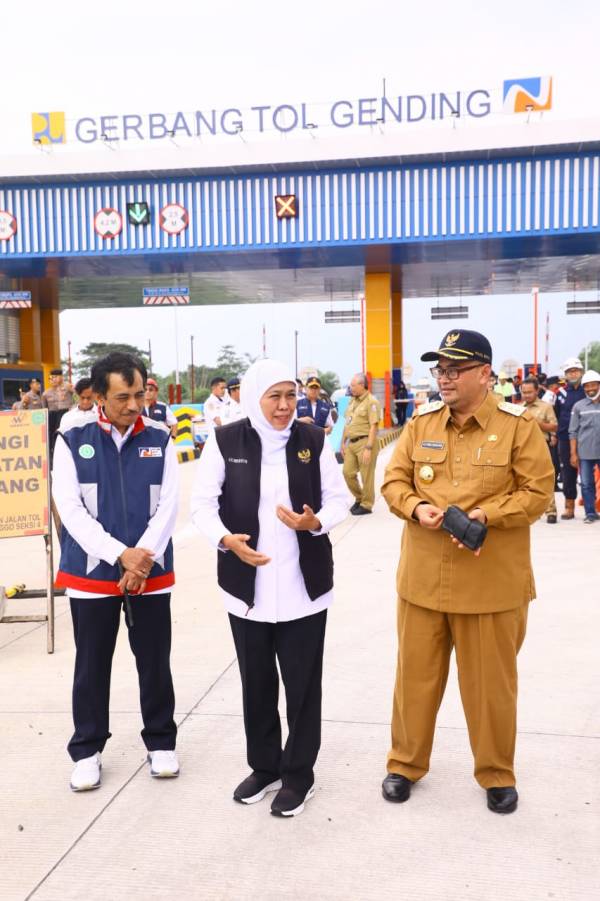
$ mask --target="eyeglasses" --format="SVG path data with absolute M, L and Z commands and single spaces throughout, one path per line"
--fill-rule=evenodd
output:
M 447 368 L 443 368 L 438 366 L 430 368 L 430 372 L 433 377 L 438 380 L 444 377 L 448 378 L 450 380 L 458 380 L 461 373 L 481 367 L 486 364 L 481 363 L 463 367 L 456 367 L 452 366 Z

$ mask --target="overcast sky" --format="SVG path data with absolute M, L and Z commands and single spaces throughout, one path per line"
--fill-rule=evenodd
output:
M 6 139 L 6 122 L 28 119 L 31 110 L 68 110 L 100 113 L 209 108 L 214 106 L 306 101 L 324 102 L 341 97 L 374 96 L 385 76 L 390 94 L 502 83 L 502 78 L 553 75 L 555 109 L 565 118 L 597 115 L 600 80 L 597 43 L 600 30 L 600 5 L 594 0 L 509 0 L 475 5 L 469 0 L 407 4 L 376 0 L 370 2 L 306 0 L 300 5 L 269 2 L 198 4 L 197 0 L 126 0 L 109 0 L 93 5 L 56 0 L 49 4 L 22 0 L 3 9 L 3 69 L 11 78 L 0 99 L 0 122 Z M 260 354 L 262 321 L 267 322 L 268 352 L 293 363 L 293 330 L 299 329 L 300 364 L 336 370 L 345 381 L 360 364 L 360 335 L 356 325 L 324 326 L 322 304 L 236 308 L 234 317 L 222 308 L 194 308 L 180 312 L 180 355 L 182 366 L 189 362 L 189 333 L 194 332 L 204 361 L 214 360 L 219 345 L 232 342 L 241 351 Z M 96 311 L 61 313 L 62 344 L 71 339 L 76 350 L 91 340 L 127 339 L 144 343 L 151 338 L 158 370 L 167 371 L 174 363 L 172 316 L 152 317 L 148 310 Z M 531 302 L 529 296 L 473 300 L 471 318 L 462 324 L 488 332 L 499 360 L 531 358 Z M 565 317 L 565 296 L 542 297 L 541 318 L 551 309 L 551 370 L 590 339 L 600 339 L 600 316 Z M 421 347 L 437 344 L 446 324 L 429 320 L 430 301 L 410 301 L 405 304 L 405 359 L 419 371 L 417 360 Z

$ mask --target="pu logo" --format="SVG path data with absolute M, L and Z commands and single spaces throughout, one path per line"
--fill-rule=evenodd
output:
M 505 113 L 516 113 L 551 110 L 552 106 L 552 76 L 505 80 L 503 84 L 503 109 Z
M 40 112 L 31 114 L 32 124 L 32 139 L 34 143 L 49 144 L 62 144 L 66 143 L 65 112 L 50 112 L 38 113 Z

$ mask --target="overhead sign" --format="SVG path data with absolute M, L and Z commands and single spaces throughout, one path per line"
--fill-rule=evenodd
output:
M 180 286 L 174 286 L 170 287 L 152 287 L 143 289 L 143 305 L 185 305 L 190 303 L 189 288 Z
M 159 215 L 159 224 L 162 230 L 171 235 L 177 235 L 184 231 L 189 225 L 189 214 L 186 208 L 176 203 L 171 203 L 162 208 Z
M 225 135 L 239 138 L 243 134 L 274 132 L 286 134 L 328 127 L 344 130 L 354 126 L 372 128 L 387 124 L 435 121 L 458 117 L 480 119 L 502 112 L 517 113 L 552 110 L 552 76 L 534 76 L 505 80 L 495 85 L 479 86 L 459 90 L 427 91 L 408 93 L 385 91 L 383 96 L 362 96 L 352 99 L 337 99 L 327 104 L 303 102 L 218 109 L 206 107 L 202 110 L 163 112 L 73 116 L 64 112 L 34 112 L 31 117 L 32 139 L 35 144 L 60 144 L 69 141 L 86 145 L 97 143 L 155 141 Z M 67 136 L 65 122 L 74 122 Z
M 31 292 L 27 291 L 21 291 L 11 292 L 8 291 L 4 292 L 0 292 L 0 309 L 29 308 L 32 306 L 31 297 Z
M 48 445 L 46 410 L 23 411 L 0 412 L 0 538 L 46 535 L 49 531 Z
M 17 233 L 17 223 L 16 219 L 10 211 L 0 210 L 0 240 L 8 241 Z
M 127 210 L 127 217 L 129 223 L 137 226 L 150 224 L 150 209 L 148 203 L 144 201 L 137 201 L 135 202 L 129 202 L 126 204 Z
M 104 239 L 113 239 L 122 232 L 123 222 L 121 214 L 113 208 L 103 208 L 96 213 L 94 217 L 94 228 L 97 234 Z
M 277 218 L 282 219 L 297 218 L 298 216 L 297 196 L 293 194 L 287 195 L 275 195 L 275 209 Z

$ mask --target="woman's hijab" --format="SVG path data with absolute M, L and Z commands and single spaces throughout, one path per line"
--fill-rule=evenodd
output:
M 292 416 L 287 427 L 281 430 L 276 429 L 266 418 L 260 405 L 260 400 L 267 390 L 274 385 L 283 382 L 290 382 L 296 388 L 295 377 L 286 365 L 276 360 L 263 359 L 253 363 L 242 378 L 240 390 L 240 401 L 243 413 L 249 418 L 252 426 L 260 436 L 262 447 L 262 462 L 269 463 L 278 463 L 285 459 L 285 448 L 289 439 L 294 416 Z

